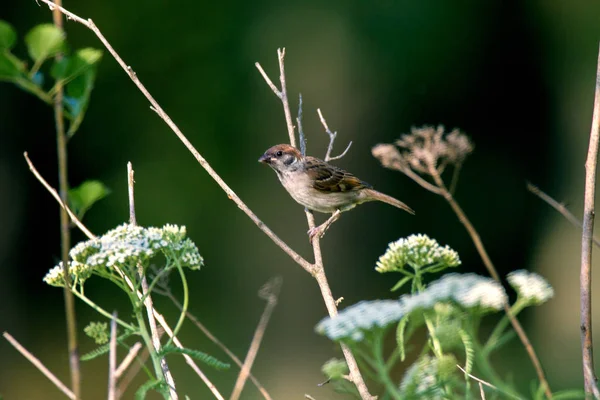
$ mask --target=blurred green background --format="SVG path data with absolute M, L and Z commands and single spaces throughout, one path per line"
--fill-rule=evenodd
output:
M 258 60 L 274 80 L 278 78 L 276 48 L 285 46 L 288 87 L 293 104 L 302 92 L 309 154 L 323 157 L 328 139 L 315 115 L 320 106 L 331 128 L 338 131 L 337 151 L 354 141 L 350 154 L 336 163 L 417 210 L 415 218 L 383 204 L 368 204 L 342 216 L 323 239 L 324 258 L 334 297 L 344 296 L 343 308 L 362 299 L 389 298 L 395 277 L 374 273 L 375 262 L 389 242 L 413 233 L 425 233 L 456 249 L 464 262 L 461 271 L 485 272 L 467 234 L 445 202 L 398 173 L 381 168 L 369 151 L 376 143 L 392 141 L 415 125 L 436 124 L 463 129 L 473 140 L 477 149 L 463 167 L 457 198 L 478 229 L 501 274 L 524 267 L 546 276 L 556 289 L 555 299 L 538 309 L 525 311 L 522 318 L 555 390 L 581 386 L 578 302 L 579 231 L 524 189 L 528 179 L 581 215 L 583 200 L 584 163 L 591 119 L 598 44 L 600 3 L 589 1 L 408 1 L 392 0 L 209 2 L 108 0 L 100 2 L 65 2 L 65 6 L 82 17 L 91 18 L 205 158 L 261 219 L 302 255 L 312 260 L 303 210 L 289 198 L 272 171 L 256 161 L 267 147 L 288 140 L 281 106 L 253 65 Z M 338 398 L 327 386 L 320 388 L 322 363 L 340 352 L 336 345 L 315 334 L 312 327 L 327 314 L 315 281 L 277 248 L 222 192 L 157 115 L 113 59 L 105 53 L 85 122 L 69 145 L 69 181 L 74 187 L 87 179 L 101 179 L 113 193 L 90 210 L 84 222 L 97 235 L 127 220 L 126 161 L 132 161 L 136 174 L 137 217 L 141 225 L 184 224 L 206 260 L 205 269 L 188 275 L 192 291 L 190 310 L 240 357 L 244 356 L 265 303 L 255 293 L 272 276 L 281 275 L 284 281 L 279 304 L 267 329 L 253 372 L 276 399 L 299 399 L 307 392 L 320 400 Z M 0 330 L 10 332 L 64 381 L 69 382 L 62 290 L 43 284 L 42 277 L 59 259 L 58 205 L 29 172 L 21 154 L 26 150 L 42 174 L 56 186 L 56 148 L 52 109 L 12 85 L 0 83 Z M 62 399 L 62 394 L 5 341 L 0 340 L 0 393 L 7 399 Z M 26 53 L 22 38 L 33 25 L 51 21 L 51 12 L 32 1 L 8 1 L 0 8 L 0 17 L 16 27 L 21 40 L 14 52 L 25 59 Z M 526 389 L 535 375 L 521 346 L 517 342 L 497 358 L 497 368 Z M 105 398 L 107 362 L 101 358 L 82 364 L 85 399 Z M 106 308 L 126 315 L 125 298 L 104 282 L 91 279 L 85 292 Z M 208 397 L 207 389 L 179 358 L 171 361 L 179 390 L 195 399 Z M 181 336 L 184 343 L 226 361 L 226 356 L 188 322 Z M 66 22 L 68 41 L 75 47 L 102 47 L 96 37 L 80 24 Z M 81 329 L 99 316 L 78 301 L 77 306 L 82 353 L 95 347 Z M 227 372 L 206 371 L 227 397 L 239 372 L 234 368 Z M 177 314 L 170 304 L 157 297 L 156 304 L 173 320 Z M 257 390 L 248 382 L 243 399 L 259 398 Z M 84 238 L 75 230 L 74 241 Z

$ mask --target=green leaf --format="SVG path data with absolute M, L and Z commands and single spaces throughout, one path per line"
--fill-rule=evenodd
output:
M 144 400 L 147 394 L 150 390 L 154 390 L 162 394 L 165 398 L 169 398 L 168 386 L 166 382 L 162 380 L 150 380 L 145 383 L 136 391 L 135 396 L 135 400 Z
M 466 331 L 461 329 L 459 333 L 465 350 L 465 371 L 470 374 L 472 372 L 474 356 L 475 351 L 472 339 Z
M 99 62 L 102 57 L 103 52 L 100 50 L 92 48 L 84 48 L 76 51 L 76 53 L 71 56 L 65 57 L 58 61 L 55 61 L 51 69 L 51 75 L 57 80 L 62 80 L 64 83 L 72 80 Z
M 17 37 L 16 32 L 12 26 L 8 23 L 6 21 L 0 20 L 0 50 L 11 49 L 14 45 L 16 41 Z
M 83 120 L 88 107 L 91 94 L 94 85 L 96 74 L 96 66 L 94 65 L 75 78 L 66 85 L 66 94 L 64 98 L 64 105 L 70 115 L 71 123 L 67 135 L 70 138 L 75 134 Z
M 80 220 L 93 204 L 110 194 L 110 190 L 101 182 L 92 180 L 90 181 L 85 181 L 78 187 L 70 189 L 68 194 L 70 206 Z
M 553 399 L 557 400 L 572 399 L 585 399 L 586 397 L 585 393 L 583 390 L 579 389 L 568 389 L 566 390 L 553 393 Z
M 14 81 L 21 77 L 25 79 L 25 63 L 12 54 L 8 49 L 2 50 L 0 48 L 0 80 Z
M 412 279 L 412 277 L 408 276 L 405 277 L 397 282 L 397 283 L 389 290 L 393 292 L 399 290 L 401 287 Z
M 401 361 L 404 361 L 406 356 L 405 351 L 405 335 L 406 327 L 409 321 L 408 316 L 404 316 L 400 321 L 397 327 L 396 336 L 397 345 L 400 353 L 400 357 Z
M 105 354 L 109 352 L 110 348 L 110 343 L 100 346 L 93 350 L 81 356 L 80 359 L 82 361 L 88 361 L 98 357 Z M 134 334 L 134 332 L 129 331 L 116 338 L 117 343 L 129 349 L 129 346 L 126 345 L 125 340 L 126 339 Z
M 59 28 L 52 24 L 41 24 L 31 29 L 25 37 L 25 41 L 27 45 L 30 57 L 39 65 L 48 58 L 60 52 L 65 50 L 65 41 L 63 31 Z
M 200 351 L 187 348 L 180 348 L 175 346 L 169 345 L 171 346 L 163 346 L 158 353 L 159 356 L 162 356 L 173 353 L 180 354 L 185 354 L 191 357 L 203 362 L 208 365 L 218 370 L 224 370 L 230 368 L 230 364 L 224 363 L 215 358 L 214 357 Z

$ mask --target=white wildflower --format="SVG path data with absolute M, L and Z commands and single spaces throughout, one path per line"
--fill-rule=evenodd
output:
M 321 334 L 325 335 L 332 340 L 337 340 L 349 338 L 355 341 L 362 341 L 365 331 L 369 331 L 374 328 L 384 328 L 391 324 L 398 322 L 404 315 L 403 309 L 398 301 L 394 300 L 375 300 L 373 301 L 363 301 L 344 309 L 335 318 L 328 317 L 322 320 L 316 327 L 316 331 Z
M 453 301 L 465 308 L 476 308 L 483 311 L 491 310 L 501 310 L 507 302 L 507 297 L 505 292 L 501 285 L 492 279 L 479 276 L 475 274 L 453 274 L 445 274 L 442 278 L 429 284 L 427 288 L 421 292 L 413 295 L 406 295 L 401 297 L 400 302 L 405 307 L 405 311 L 408 313 L 418 309 L 431 309 L 438 301 Z
M 386 252 L 380 257 L 375 269 L 379 272 L 390 272 L 403 270 L 407 264 L 413 269 L 417 270 L 426 266 L 436 264 L 447 267 L 455 267 L 461 264 L 458 254 L 448 246 L 443 247 L 439 245 L 437 241 L 423 234 L 412 235 L 407 238 L 403 238 L 395 242 L 390 243 Z
M 507 279 L 509 283 L 515 290 L 518 294 L 520 298 L 533 305 L 540 305 L 546 302 L 554 296 L 554 291 L 552 287 L 543 277 L 536 273 L 525 271 L 527 270 L 518 270 L 508 274 Z

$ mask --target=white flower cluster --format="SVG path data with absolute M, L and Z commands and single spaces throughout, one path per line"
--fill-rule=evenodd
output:
M 454 273 L 444 275 L 443 277 L 433 282 L 422 292 L 412 295 L 405 295 L 400 298 L 400 302 L 407 313 L 411 312 L 418 309 L 432 309 L 437 302 L 444 301 L 452 301 L 464 307 L 470 309 L 475 308 L 483 311 L 492 310 L 501 310 L 507 302 L 507 296 L 502 286 L 491 278 L 487 278 L 474 274 L 459 274 Z
M 528 304 L 535 305 L 540 305 L 546 302 L 554 296 L 554 291 L 552 287 L 543 277 L 536 273 L 531 273 L 525 270 L 518 270 L 508 274 L 507 279 L 509 283 L 515 290 L 521 299 L 525 300 Z
M 124 268 L 135 268 L 138 262 L 145 262 L 160 252 L 164 253 L 167 258 L 177 258 L 181 266 L 193 269 L 199 269 L 203 262 L 196 246 L 190 239 L 186 238 L 186 230 L 184 226 L 166 225 L 162 228 L 152 227 L 148 228 L 127 224 L 123 224 L 98 238 L 79 243 L 71 249 L 69 254 L 73 261 L 69 264 L 69 271 L 72 277 L 82 281 L 90 277 L 95 268 L 111 268 L 116 266 Z M 45 283 L 56 286 L 64 286 L 64 280 L 62 274 L 62 262 L 59 265 L 50 270 L 44 278 Z
M 418 360 L 407 369 L 400 384 L 400 389 L 403 396 L 413 399 L 424 398 L 434 400 L 440 400 L 446 398 L 442 389 L 436 378 L 439 374 L 438 361 L 436 358 L 426 355 Z
M 343 310 L 335 317 L 328 317 L 319 322 L 315 328 L 318 333 L 325 335 L 332 340 L 337 340 L 349 338 L 355 341 L 362 341 L 365 332 L 377 327 L 382 328 L 399 321 L 404 315 L 403 309 L 399 302 L 395 300 L 375 300 L 373 301 L 362 301 Z
M 443 247 L 439 245 L 437 241 L 423 234 L 412 235 L 407 238 L 403 238 L 395 242 L 390 243 L 386 252 L 379 259 L 375 268 L 379 273 L 398 271 L 403 270 L 407 264 L 415 270 L 434 264 L 439 264 L 448 267 L 455 267 L 461 264 L 458 254 L 448 246 Z

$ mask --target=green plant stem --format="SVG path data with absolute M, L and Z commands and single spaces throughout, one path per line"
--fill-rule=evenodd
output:
M 185 320 L 186 314 L 188 308 L 189 300 L 189 291 L 185 274 L 181 265 L 178 259 L 176 259 L 176 265 L 179 272 L 183 287 L 183 304 L 181 313 L 178 322 L 173 330 L 173 334 L 167 343 L 167 346 L 171 345 L 174 337 L 177 335 L 182 325 Z
M 376 335 L 373 341 L 373 351 L 375 358 L 374 360 L 376 364 L 377 370 L 378 375 L 381 380 L 386 388 L 388 394 L 393 398 L 397 400 L 402 400 L 402 397 L 398 391 L 397 386 L 391 379 L 388 373 L 388 370 L 383 355 L 383 332 L 376 332 Z
M 151 337 L 147 329 L 144 318 L 141 311 L 142 310 L 141 303 L 137 303 L 139 304 L 134 304 L 135 314 L 138 324 L 139 332 L 143 339 L 152 361 L 153 366 L 157 379 L 164 381 L 166 381 L 161 364 L 161 358 L 158 354 L 155 348 Z M 169 398 L 166 395 L 165 398 Z
M 483 353 L 487 354 L 491 351 L 492 347 L 496 344 L 502 335 L 509 324 L 510 320 L 509 315 L 505 314 L 495 327 L 483 348 Z M 516 317 L 526 306 L 525 302 L 518 300 L 513 305 L 510 309 L 510 312 L 513 317 Z
M 77 297 L 83 301 L 92 308 L 99 313 L 109 319 L 112 319 L 112 315 L 108 312 L 99 306 L 91 300 L 82 294 L 78 293 L 78 292 L 73 290 L 69 292 L 72 293 Z M 137 332 L 138 330 L 136 327 L 125 322 L 118 318 L 115 319 L 117 323 L 125 328 L 134 332 Z

